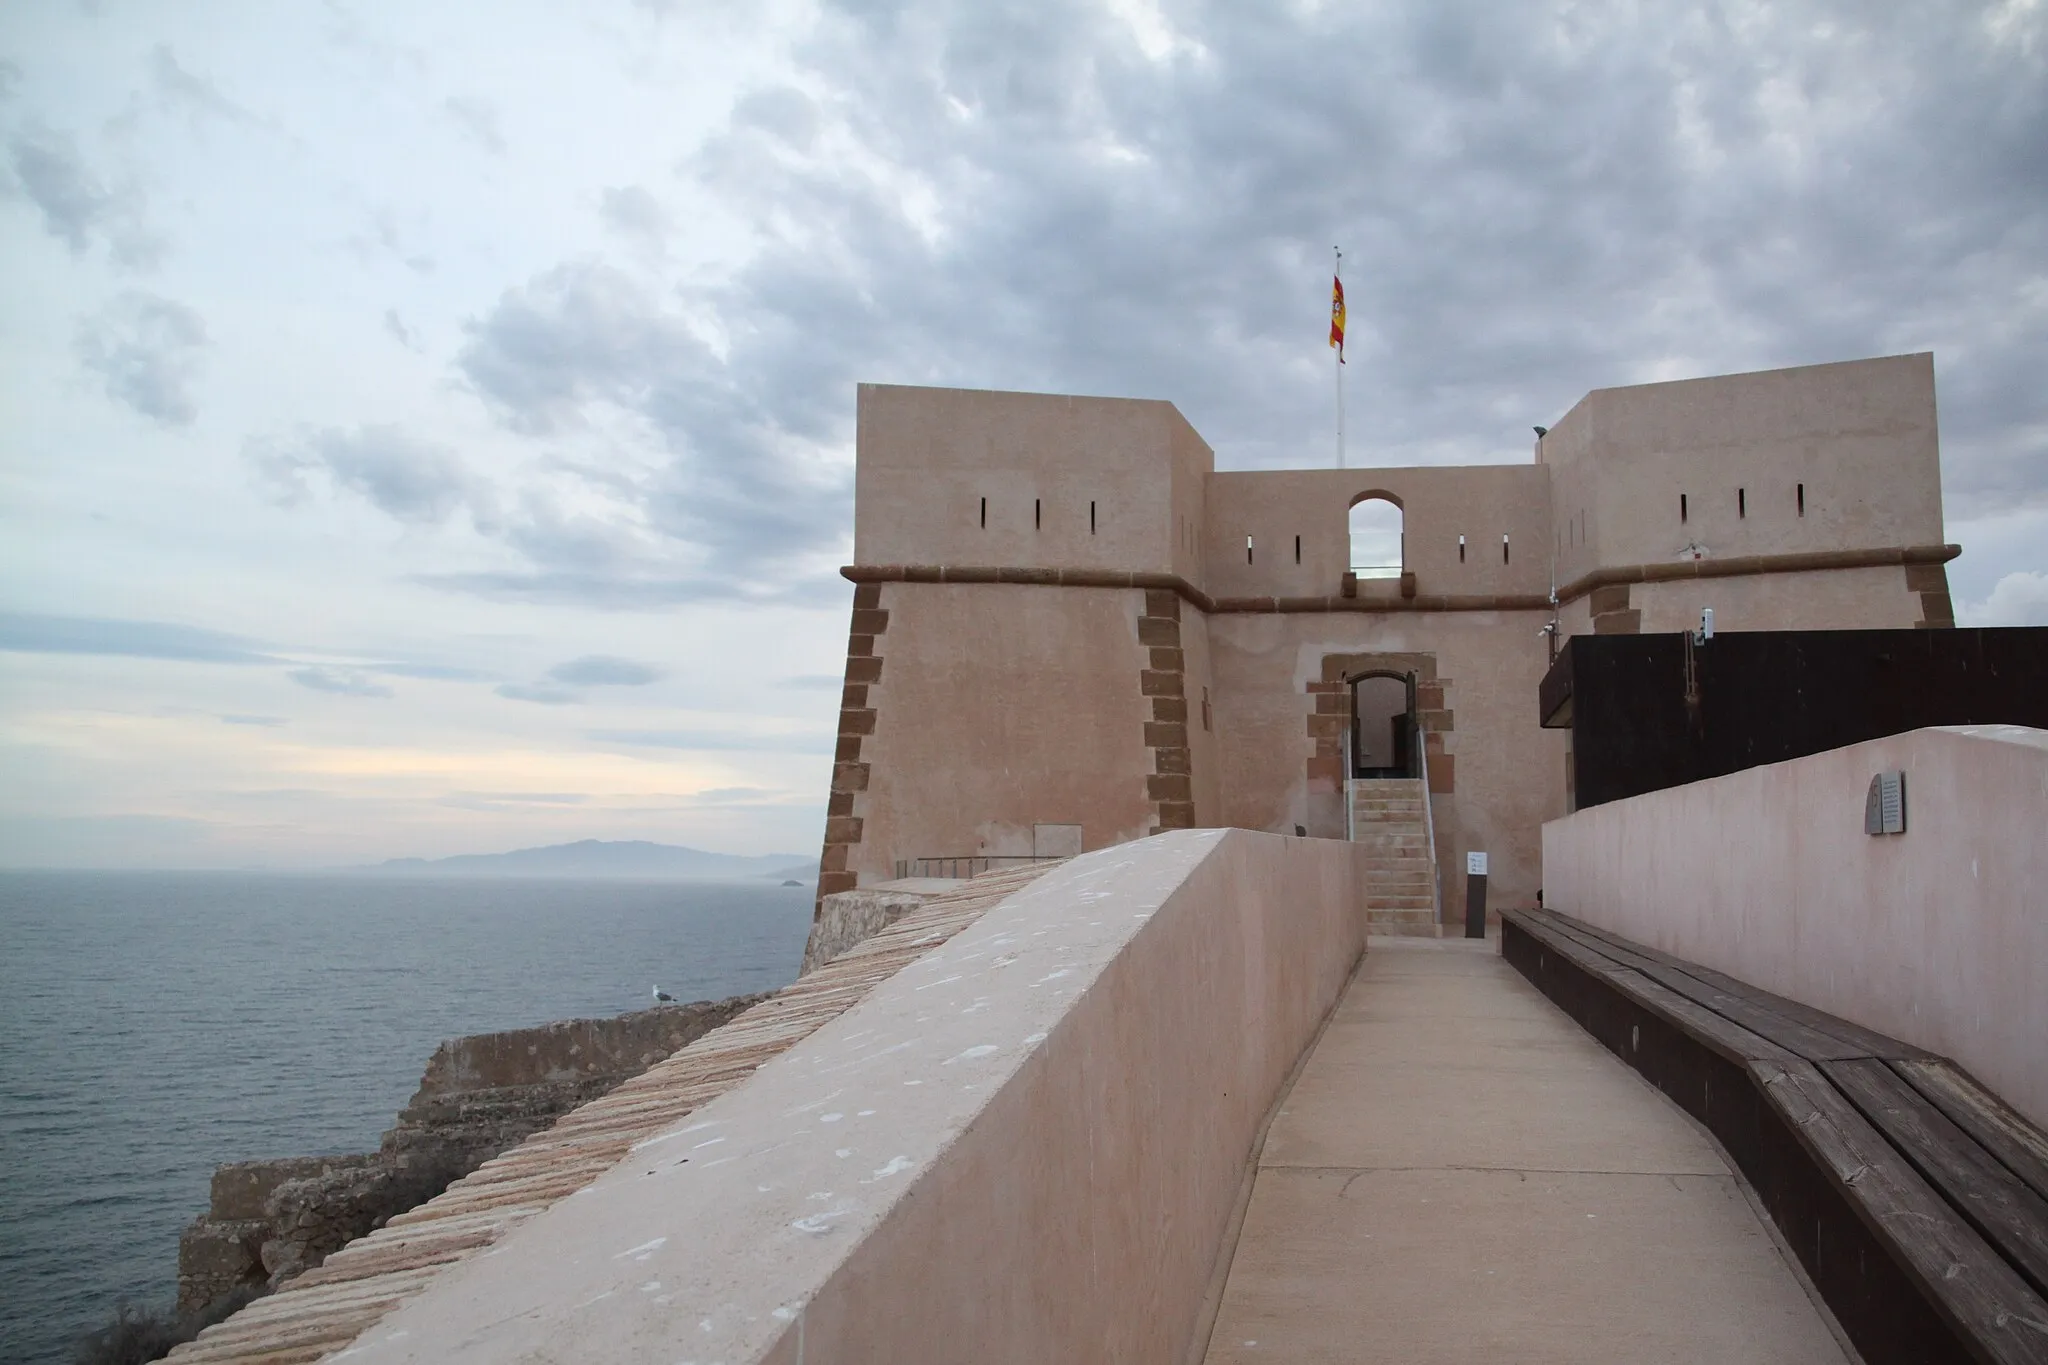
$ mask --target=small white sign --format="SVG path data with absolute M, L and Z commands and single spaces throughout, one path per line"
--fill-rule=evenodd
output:
M 1488 876 L 1488 854 L 1484 852 L 1467 852 L 1467 867 L 1468 875 L 1475 876 Z

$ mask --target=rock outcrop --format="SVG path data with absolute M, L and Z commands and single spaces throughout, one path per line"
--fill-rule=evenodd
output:
M 215 1170 L 207 1212 L 186 1229 L 179 1244 L 179 1310 L 198 1309 L 248 1284 L 278 1285 L 319 1264 L 332 1252 L 443 1191 L 449 1184 L 553 1122 L 556 1118 L 639 1074 L 766 997 L 750 995 L 446 1040 L 429 1060 L 418 1090 L 372 1154 L 231 1163 Z
M 836 892 L 823 896 L 806 945 L 799 976 L 806 975 L 896 922 L 934 897 L 962 885 L 957 879 L 915 878 L 880 884 L 874 887 Z

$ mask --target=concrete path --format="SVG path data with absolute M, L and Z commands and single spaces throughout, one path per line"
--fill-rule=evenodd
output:
M 1712 1142 L 1681 1111 L 1596 1043 L 1498 957 L 1496 941 L 1377 939 L 1270 1129 L 1206 1358 L 1210 1362 L 1666 1362 L 1842 1362 L 1849 1358 Z

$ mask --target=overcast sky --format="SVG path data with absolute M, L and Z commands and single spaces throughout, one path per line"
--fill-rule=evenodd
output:
M 1328 248 L 1346 246 L 1353 450 L 1380 464 L 1527 460 L 1530 434 L 1594 387 L 1920 350 L 1936 353 L 1952 582 L 1965 623 L 2048 623 L 2048 8 L 2039 1 L 1809 4 L 1069 2 L 810 3 L 165 4 L 44 0 L 0 9 L 0 864 L 303 867 L 591 838 L 649 838 L 748 853 L 816 848 L 844 644 L 854 384 L 867 380 L 1161 397 L 1180 405 L 1229 468 L 1314 465 L 1328 458 Z

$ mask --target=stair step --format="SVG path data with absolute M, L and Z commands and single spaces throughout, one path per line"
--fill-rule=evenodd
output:
M 1368 931 L 1374 934 L 1390 936 L 1433 937 L 1438 936 L 1438 927 L 1433 916 L 1427 913 L 1405 912 L 1368 912 Z

